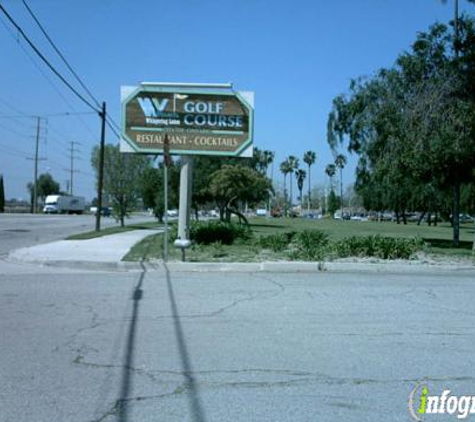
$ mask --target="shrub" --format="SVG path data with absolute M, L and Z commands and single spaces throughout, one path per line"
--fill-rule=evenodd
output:
M 247 239 L 251 236 L 250 231 L 247 227 L 231 223 L 218 222 L 214 221 L 207 222 L 197 222 L 191 226 L 190 235 L 191 239 L 200 244 L 206 244 L 219 243 L 223 245 L 230 245 L 237 239 Z
M 400 238 L 384 237 L 377 235 L 363 237 L 353 236 L 342 239 L 334 243 L 334 250 L 337 256 L 341 258 L 353 256 L 360 257 L 377 257 L 383 259 L 409 259 L 414 253 L 423 248 L 424 244 L 422 240 L 418 238 Z
M 258 246 L 265 249 L 269 249 L 275 252 L 282 252 L 289 245 L 296 233 L 294 232 L 284 232 L 286 233 L 281 233 L 264 236 L 259 237 L 256 242 Z
M 293 259 L 306 260 L 310 261 L 321 260 L 326 254 L 329 243 L 329 239 L 327 234 L 319 230 L 305 230 L 296 234 L 291 245 L 290 257 Z

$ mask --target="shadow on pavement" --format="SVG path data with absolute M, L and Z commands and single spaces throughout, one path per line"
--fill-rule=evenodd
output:
M 195 422 L 205 422 L 206 420 L 203 408 L 201 402 L 197 383 L 193 375 L 193 371 L 182 327 L 181 325 L 179 312 L 175 297 L 174 291 L 169 270 L 166 264 L 164 264 L 168 291 L 175 331 L 176 338 L 181 361 L 182 370 L 185 378 L 185 388 L 187 392 L 186 396 L 188 397 L 191 420 Z
M 141 263 L 142 269 L 138 282 L 133 292 L 133 310 L 128 332 L 126 346 L 124 363 L 122 373 L 122 380 L 121 384 L 120 397 L 117 402 L 118 418 L 116 419 L 120 422 L 128 422 L 128 409 L 127 402 L 131 388 L 133 371 L 136 328 L 138 319 L 139 309 L 139 302 L 143 297 L 142 285 L 146 274 L 146 267 Z

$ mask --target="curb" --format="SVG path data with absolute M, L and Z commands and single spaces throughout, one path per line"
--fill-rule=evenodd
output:
M 123 272 L 158 271 L 169 271 L 177 273 L 286 273 L 313 273 L 336 272 L 352 273 L 373 272 L 389 274 L 400 274 L 436 272 L 475 272 L 475 266 L 446 264 L 425 264 L 394 262 L 379 263 L 337 262 L 273 262 L 251 263 L 213 263 L 171 262 L 165 263 L 161 261 L 134 262 L 128 261 L 113 262 L 109 261 L 59 260 L 22 260 L 9 255 L 6 260 L 17 263 L 27 263 L 41 266 L 84 270 L 89 271 Z

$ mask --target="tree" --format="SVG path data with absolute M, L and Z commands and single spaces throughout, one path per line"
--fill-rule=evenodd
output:
M 48 173 L 44 173 L 46 174 L 42 174 L 38 177 L 37 186 L 37 195 L 44 201 L 48 195 L 55 195 L 60 193 L 60 184 L 54 180 L 52 176 Z
M 0 213 L 4 213 L 5 200 L 4 181 L 3 175 L 0 175 Z
M 299 159 L 292 155 L 287 158 L 289 170 L 291 170 L 288 172 L 292 173 L 299 168 Z M 293 215 L 292 211 L 293 205 L 293 188 L 292 190 L 293 185 L 292 181 L 293 181 L 291 176 L 290 179 L 290 201 L 291 215 Z
M 60 194 L 60 184 L 54 180 L 54 179 L 49 173 L 45 173 L 38 176 L 36 190 L 37 198 L 41 198 L 44 203 L 46 197 L 50 195 L 56 195 Z M 33 210 L 34 198 L 35 187 L 34 182 L 27 184 L 27 188 L 30 194 L 31 202 L 31 211 L 37 211 Z
M 335 98 L 328 122 L 328 140 L 333 149 L 348 139 L 348 148 L 359 155 L 356 187 L 366 201 L 378 202 L 378 206 L 387 207 L 404 216 L 408 204 L 422 203 L 421 196 L 429 194 L 434 205 L 440 192 L 452 192 L 453 241 L 456 246 L 459 242 L 460 187 L 473 180 L 472 173 L 475 167 L 475 146 L 473 140 L 475 136 L 475 26 L 473 20 L 463 17 L 454 24 L 455 30 L 441 24 L 433 25 L 428 32 L 419 34 L 410 51 L 400 55 L 392 69 L 382 69 L 371 79 L 351 81 L 349 95 Z M 423 189 L 430 184 L 431 190 Z
M 297 184 L 300 194 L 300 198 L 301 214 L 302 216 L 303 210 L 303 187 L 306 176 L 306 172 L 302 169 L 298 169 L 295 173 L 296 178 L 297 180 Z
M 334 214 L 338 209 L 340 206 L 340 201 L 339 199 L 332 188 L 329 195 L 328 202 L 328 211 L 330 214 L 333 219 Z
M 192 206 L 195 212 L 196 217 L 198 217 L 198 211 L 200 207 L 205 207 L 215 203 L 210 193 L 209 188 L 212 174 L 226 165 L 230 165 L 249 168 L 264 175 L 266 174 L 268 163 L 268 151 L 262 151 L 256 147 L 252 158 L 224 157 L 202 156 L 195 156 L 193 160 L 193 179 Z
M 341 217 L 343 221 L 343 184 L 342 171 L 347 162 L 345 155 L 339 153 L 335 159 L 335 164 L 338 169 L 339 169 L 340 173 L 340 192 L 341 212 Z
M 164 212 L 165 214 L 163 194 L 164 196 L 163 176 L 163 172 L 156 168 L 149 167 L 145 169 L 142 177 L 141 194 L 144 207 L 152 209 L 155 217 L 161 222 L 163 222 Z
M 333 217 L 333 213 L 337 210 L 332 208 L 334 208 L 333 206 L 335 202 L 333 201 L 331 205 L 330 204 L 330 198 L 333 196 L 331 195 L 335 196 L 333 188 L 333 178 L 336 173 L 336 168 L 335 164 L 328 164 L 325 169 L 325 172 L 329 178 L 329 182 L 330 192 L 329 198 L 327 206 L 327 210 Z
M 311 196 L 311 167 L 316 161 L 316 153 L 312 151 L 308 151 L 304 153 L 303 160 L 306 163 L 308 167 L 308 212 L 310 212 Z
M 289 159 L 285 159 L 280 165 L 280 171 L 283 173 L 284 177 L 284 190 L 283 195 L 284 193 L 284 199 L 285 215 L 287 215 L 288 202 L 286 186 L 286 182 L 287 174 L 292 173 L 292 169 L 288 160 Z
M 258 172 L 247 167 L 232 165 L 225 165 L 220 169 L 213 173 L 210 179 L 209 191 L 220 212 L 220 220 L 230 222 L 231 214 L 237 215 L 240 219 L 247 223 L 245 216 L 239 211 L 240 205 L 246 202 L 251 205 L 254 205 L 267 200 L 272 190 L 272 186 L 270 180 Z
M 268 170 L 269 166 L 273 163 L 275 155 L 275 153 L 271 151 L 267 150 L 264 150 L 263 153 L 263 161 L 265 168 L 265 173 L 267 177 L 268 175 Z
M 329 178 L 329 182 L 331 190 L 333 190 L 333 178 L 336 173 L 336 168 L 335 164 L 328 164 L 325 169 L 325 173 L 327 174 Z
M 154 216 L 162 223 L 165 211 L 164 192 L 164 168 L 163 163 L 160 163 L 158 168 L 150 167 L 145 169 L 142 177 L 142 181 L 140 184 L 142 201 L 144 206 L 153 210 Z M 173 162 L 168 167 L 168 205 L 169 209 L 178 207 L 179 199 L 179 190 L 180 164 Z
M 115 217 L 120 223 L 122 227 L 125 225 L 125 219 L 133 208 L 137 206 L 140 195 L 143 178 L 145 172 L 151 165 L 150 159 L 146 156 L 135 154 L 125 154 L 120 152 L 118 144 L 117 146 L 109 144 L 105 146 L 104 155 L 104 178 L 103 182 L 104 192 L 110 196 L 112 203 L 113 213 Z M 92 165 L 97 175 L 99 167 L 99 147 L 96 146 L 93 150 L 91 159 Z

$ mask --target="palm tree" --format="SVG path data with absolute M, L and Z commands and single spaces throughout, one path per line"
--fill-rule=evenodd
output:
M 293 173 L 299 166 L 299 160 L 294 156 L 289 156 L 287 159 L 287 160 L 289 164 L 290 171 L 288 172 Z M 293 186 L 292 182 L 292 178 L 290 178 L 290 206 L 292 210 L 293 202 L 293 197 L 292 186 Z
M 312 151 L 308 151 L 304 153 L 303 160 L 307 165 L 308 167 L 308 213 L 310 213 L 311 195 L 311 166 L 315 163 L 316 159 L 316 153 Z
M 332 193 L 333 189 L 333 178 L 336 172 L 336 168 L 335 164 L 328 164 L 325 169 L 325 173 L 329 176 L 329 180 L 330 190 Z M 326 199 L 326 194 L 325 197 Z
M 344 154 L 338 154 L 335 160 L 335 166 L 339 168 L 340 172 L 340 193 L 341 213 L 341 217 L 343 221 L 343 186 L 342 171 L 344 167 L 347 163 L 347 160 Z
M 329 176 L 330 184 L 331 189 L 333 186 L 333 177 L 336 173 L 336 168 L 335 164 L 328 164 L 325 169 L 325 173 Z
M 286 182 L 287 174 L 291 173 L 292 171 L 288 159 L 285 159 L 280 165 L 280 171 L 283 173 L 284 177 L 284 200 L 285 212 L 287 215 L 287 199 Z
M 273 164 L 275 153 L 273 152 L 268 150 L 264 150 L 262 154 L 262 160 L 264 164 L 265 168 L 265 174 L 268 178 L 268 171 L 269 165 Z M 272 195 L 269 195 L 268 204 L 268 210 L 270 211 L 271 207 L 271 203 Z M 270 179 L 273 187 L 273 170 Z
M 271 151 L 267 150 L 264 150 L 262 156 L 263 154 L 262 160 L 264 164 L 265 168 L 265 172 L 267 176 L 269 165 L 271 165 L 272 164 L 274 159 L 275 153 Z
M 306 173 L 305 170 L 299 169 L 295 172 L 295 175 L 297 180 L 297 184 L 300 194 L 300 198 L 301 214 L 302 216 L 303 206 L 303 189 L 304 181 L 306 177 Z

